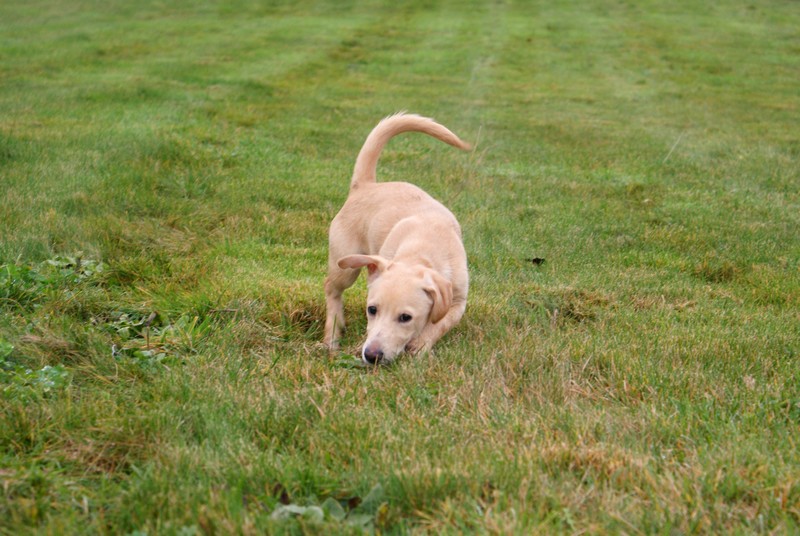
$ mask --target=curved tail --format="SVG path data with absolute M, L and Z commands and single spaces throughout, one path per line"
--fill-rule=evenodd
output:
M 350 186 L 351 189 L 357 188 L 360 183 L 374 183 L 376 179 L 376 168 L 379 157 L 383 148 L 391 138 L 401 133 L 411 131 L 422 132 L 460 149 L 469 150 L 471 146 L 460 139 L 448 129 L 431 119 L 417 115 L 400 112 L 384 119 L 374 128 L 367 138 L 357 158 Z

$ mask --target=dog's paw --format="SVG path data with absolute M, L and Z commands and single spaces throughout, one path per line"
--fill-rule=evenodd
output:
M 430 351 L 433 345 L 431 341 L 427 341 L 418 337 L 417 339 L 414 339 L 406 345 L 406 351 L 411 354 L 417 354 L 426 353 Z
M 326 349 L 331 353 L 334 353 L 338 351 L 340 347 L 338 340 L 325 340 L 318 344 Z
M 323 341 L 319 341 L 315 343 L 314 342 L 313 346 L 316 351 L 334 353 L 340 348 L 337 343 L 334 347 Z

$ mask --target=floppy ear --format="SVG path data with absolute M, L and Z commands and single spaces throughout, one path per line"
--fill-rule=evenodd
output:
M 430 296 L 433 301 L 430 317 L 430 322 L 435 324 L 441 320 L 447 313 L 451 306 L 453 297 L 452 287 L 452 283 L 435 271 L 429 270 L 425 276 L 423 284 L 423 290 Z
M 344 269 L 348 268 L 353 269 L 358 269 L 366 266 L 368 271 L 368 282 L 370 282 L 381 273 L 385 270 L 389 263 L 388 259 L 375 255 L 365 255 L 357 254 L 355 255 L 350 255 L 340 258 L 337 262 L 338 267 Z

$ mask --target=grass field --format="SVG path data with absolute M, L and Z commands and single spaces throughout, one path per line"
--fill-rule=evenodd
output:
M 410 1 L 195 2 L 36 0 L 0 3 L 0 534 L 422 533 L 792 533 L 800 531 L 800 14 L 796 1 L 636 2 Z M 372 370 L 355 365 L 365 326 L 363 280 L 345 295 L 350 324 L 339 355 L 321 347 L 328 223 L 344 201 L 354 158 L 377 120 L 400 109 L 432 116 L 477 147 L 465 154 L 417 133 L 393 139 L 379 163 L 379 180 L 412 180 L 449 206 L 462 223 L 471 271 L 471 297 L 464 320 L 427 355 Z

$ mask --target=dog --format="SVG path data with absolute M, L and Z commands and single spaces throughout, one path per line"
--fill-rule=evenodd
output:
M 465 311 L 469 284 L 466 254 L 458 221 L 448 209 L 417 186 L 404 182 L 376 183 L 376 166 L 383 147 L 393 136 L 410 131 L 422 132 L 462 150 L 470 150 L 470 146 L 445 127 L 431 119 L 412 114 L 398 113 L 382 120 L 370 133 L 357 157 L 347 200 L 330 224 L 328 272 L 325 282 L 326 314 L 324 342 L 331 351 L 335 351 L 345 324 L 342 296 L 344 291 L 354 283 L 363 267 L 367 268 L 368 297 L 366 310 L 368 322 L 366 340 L 362 348 L 362 360 L 368 364 L 387 364 L 405 351 L 412 353 L 426 352 L 461 319 Z

